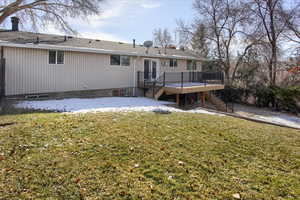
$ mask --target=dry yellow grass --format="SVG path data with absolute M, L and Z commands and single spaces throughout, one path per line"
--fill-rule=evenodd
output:
M 228 117 L 178 113 L 169 115 L 159 115 L 151 113 L 105 113 L 78 115 L 70 115 L 45 113 L 41 114 L 11 115 L 0 116 L 0 124 L 16 122 L 0 128 L 0 199 L 233 199 L 238 194 L 243 199 L 300 199 L 300 135 L 299 131 L 255 123 Z

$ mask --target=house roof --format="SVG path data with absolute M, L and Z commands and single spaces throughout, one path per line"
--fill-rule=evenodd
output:
M 26 48 L 47 49 L 54 49 L 67 51 L 88 52 L 92 53 L 111 54 L 118 54 L 134 56 L 154 57 L 161 58 L 191 59 L 198 60 L 204 60 L 198 56 L 197 56 L 195 52 L 189 50 L 167 49 L 167 53 L 165 54 L 165 50 L 161 48 L 157 48 L 153 47 L 149 48 L 148 53 L 146 53 L 146 48 L 141 45 L 136 45 L 135 49 L 132 44 L 126 43 L 82 38 L 77 37 L 46 34 L 28 32 L 16 31 L 12 31 L 0 29 L 0 46 L 5 46 Z

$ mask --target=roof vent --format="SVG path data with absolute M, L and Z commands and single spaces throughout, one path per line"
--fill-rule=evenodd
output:
M 10 30 L 15 31 L 19 31 L 19 21 L 20 21 L 18 17 L 11 17 L 12 29 Z

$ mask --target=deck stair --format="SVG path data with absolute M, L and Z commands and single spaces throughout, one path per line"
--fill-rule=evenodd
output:
M 151 86 L 153 87 L 149 87 L 149 88 L 145 94 L 146 97 L 153 98 L 156 100 L 158 100 L 160 96 L 164 93 L 164 87 L 160 86 Z
M 210 102 L 211 103 L 215 106 L 217 110 L 224 112 L 233 112 L 233 110 L 226 105 L 223 101 L 212 93 L 211 92 L 208 96 L 208 99 Z
M 157 101 L 161 95 L 162 96 L 164 92 L 164 88 L 163 87 L 159 89 L 154 96 L 154 97 Z
M 158 100 L 161 95 L 163 95 L 164 91 L 164 85 L 163 81 L 164 77 L 164 73 L 163 72 L 157 79 L 150 81 L 144 82 L 144 86 L 147 90 L 145 94 L 146 97 L 153 98 L 156 100 Z

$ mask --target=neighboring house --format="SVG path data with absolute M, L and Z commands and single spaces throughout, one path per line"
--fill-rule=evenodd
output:
M 0 41 L 2 70 L 0 72 L 2 78 L 0 86 L 1 92 L 3 96 L 26 96 L 40 94 L 49 95 L 74 93 L 79 94 L 89 91 L 100 96 L 110 96 L 114 95 L 123 96 L 130 96 L 137 95 L 137 91 L 144 90 L 145 84 L 142 88 L 139 84 L 143 78 L 144 83 L 153 82 L 167 73 L 175 73 L 177 78 L 172 83 L 183 81 L 182 76 L 187 76 L 180 73 L 186 73 L 192 71 L 201 72 L 201 67 L 202 59 L 198 57 L 191 51 L 187 50 L 167 49 L 167 54 L 160 48 L 152 47 L 147 49 L 144 46 L 135 44 L 134 40 L 132 44 L 99 40 L 76 38 L 78 37 L 43 34 L 19 31 L 18 26 L 18 20 L 13 18 L 12 30 L 0 30 Z M 143 75 L 139 75 L 142 71 Z

